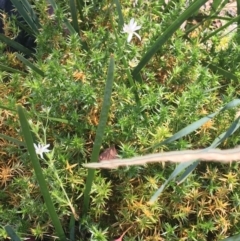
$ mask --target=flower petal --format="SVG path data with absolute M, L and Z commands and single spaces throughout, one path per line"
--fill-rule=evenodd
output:
M 132 26 L 134 23 L 134 19 L 133 17 L 130 21 L 129 26 Z
M 43 157 L 43 153 L 47 153 L 51 151 L 47 149 L 49 148 L 48 147 L 50 146 L 50 144 L 44 145 L 39 143 L 38 145 L 34 143 L 34 145 L 35 151 L 38 156 L 39 154 L 42 159 Z
M 46 144 L 48 145 L 43 146 L 42 150 L 43 148 L 43 152 L 49 152 L 51 150 L 48 150 L 48 148 L 50 145 L 51 144 Z
M 133 24 L 132 22 L 131 28 L 134 32 L 137 25 L 137 23 L 135 21 Z
M 123 32 L 127 33 L 128 31 L 128 25 L 124 24 L 123 31 Z
M 133 33 L 129 33 L 128 37 L 127 42 L 130 42 L 133 36 Z
M 136 26 L 134 29 L 134 31 L 136 31 L 142 28 L 140 27 L 142 26 Z
M 138 37 L 139 40 L 141 40 L 140 34 L 139 36 L 135 31 L 133 34 Z

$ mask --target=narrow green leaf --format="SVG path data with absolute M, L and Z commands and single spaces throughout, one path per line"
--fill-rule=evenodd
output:
M 213 72 L 221 75 L 227 79 L 231 80 L 231 79 L 237 82 L 238 82 L 238 77 L 232 73 L 217 66 L 210 63 L 203 62 L 203 66 L 204 65 L 211 69 Z
M 11 112 L 16 112 L 16 110 L 2 105 L 0 105 L 0 108 L 6 110 L 13 111 Z
M 77 6 L 81 21 L 84 23 L 85 21 L 83 14 L 83 9 L 84 5 L 83 0 L 76 0 Z
M 76 31 L 75 30 L 70 23 L 67 18 L 64 18 L 64 22 L 66 26 L 70 33 L 71 34 L 76 34 Z M 57 5 L 55 1 L 53 0 L 48 0 L 49 2 L 52 6 L 55 11 L 56 11 L 57 7 Z
M 40 164 L 37 156 L 35 150 L 33 143 L 33 139 L 29 125 L 27 120 L 25 116 L 24 109 L 19 105 L 18 104 L 17 109 L 17 110 L 20 122 L 22 132 L 27 148 L 29 154 L 31 159 L 35 174 L 39 184 L 41 192 L 45 202 L 48 212 L 56 231 L 57 236 L 59 237 L 60 241 L 66 241 L 66 238 L 63 229 L 59 220 L 52 201 L 51 198 L 50 194 L 48 190 L 48 187 L 44 178 Z
M 211 14 L 215 13 L 216 12 L 221 10 L 226 3 L 225 2 L 229 0 L 223 0 L 225 1 L 219 0 L 214 0 L 212 6 L 211 10 Z
M 177 185 L 179 185 L 186 180 L 189 175 L 193 172 L 200 162 L 201 161 L 194 160 L 191 165 L 187 167 L 183 174 L 179 177 L 178 177 L 176 181 Z
M 21 241 L 21 240 L 17 235 L 13 229 L 12 230 L 11 226 L 7 225 L 6 227 L 5 225 L 5 229 L 8 234 L 10 237 L 12 241 Z
M 69 0 L 69 4 L 71 13 L 72 21 L 73 21 L 72 23 L 73 27 L 77 33 L 79 33 L 79 29 L 77 15 L 77 9 L 75 4 L 75 0 Z
M 64 23 L 66 27 L 70 34 L 71 35 L 73 35 L 77 33 L 78 35 L 79 36 L 80 36 L 80 32 L 78 30 L 78 32 L 73 28 L 71 24 L 66 17 L 65 19 L 64 17 Z M 80 38 L 80 42 L 82 47 L 85 51 L 88 51 L 88 46 L 86 42 L 87 41 L 85 41 L 81 39 Z M 77 3 L 79 11 L 81 12 L 80 15 L 81 20 L 84 22 L 83 14 L 82 14 L 81 10 L 81 6 L 84 6 L 78 2 L 82 1 L 80 0 L 78 0 Z M 57 6 L 54 0 L 48 0 L 49 2 L 52 6 L 55 11 L 56 11 L 57 7 Z
M 224 84 L 226 85 L 223 85 L 209 89 L 208 88 L 205 92 L 204 90 L 204 93 L 208 93 L 219 89 L 224 87 L 228 86 L 228 84 Z
M 162 142 L 157 145 L 154 146 L 154 147 L 168 143 L 180 138 L 184 136 L 185 136 L 187 132 L 188 134 L 194 130 L 199 127 L 207 121 L 211 119 L 217 114 L 231 108 L 233 108 L 240 104 L 240 99 L 236 99 L 226 104 L 223 108 L 216 112 L 204 117 L 190 125 L 184 128 L 171 137 Z M 197 166 L 199 163 L 199 161 L 194 160 L 186 163 L 181 163 L 177 166 L 175 170 L 165 182 L 155 193 L 150 199 L 150 203 L 152 203 L 157 200 L 158 197 L 173 178 L 175 178 L 185 169 L 186 169 L 181 176 L 177 181 L 178 184 L 182 183 L 192 172 Z M 207 150 L 211 148 L 214 148 L 231 135 L 240 127 L 240 122 L 238 117 L 232 124 L 227 131 L 223 133 L 218 137 L 215 140 L 210 147 L 209 147 L 204 150 Z
M 122 30 L 124 24 L 124 20 L 121 8 L 121 4 L 120 4 L 119 0 L 114 0 L 116 7 L 118 15 L 118 29 L 119 31 Z
M 34 38 L 35 35 L 32 29 L 27 25 L 26 26 L 26 22 L 19 22 L 18 20 L 17 25 L 18 25 L 20 29 L 24 30 L 29 36 L 33 36 Z
M 6 135 L 0 133 L 0 138 L 7 140 L 17 145 L 18 146 L 25 146 L 27 145 L 23 142 L 19 140 Z
M 220 241 L 239 241 L 240 239 L 240 234 L 236 235 L 226 238 Z
M 230 136 L 237 130 L 238 130 L 240 126 L 240 122 L 239 120 L 240 118 L 237 118 L 226 131 L 217 137 L 210 146 L 211 147 L 205 148 L 207 149 L 211 148 L 215 148 L 221 144 L 226 139 Z M 188 167 L 181 176 L 177 179 L 177 183 L 178 185 L 182 183 L 195 169 L 199 163 L 199 161 L 194 161 L 193 160 L 194 164 Z
M 233 100 L 223 107 L 220 111 L 221 112 L 225 111 L 225 110 L 233 108 L 239 105 L 240 105 L 240 99 L 235 99 Z
M 72 214 L 70 219 L 69 228 L 69 240 L 71 241 L 75 241 L 75 219 L 73 214 Z
M 182 24 L 182 23 L 190 17 L 195 12 L 206 2 L 209 0 L 197 0 L 186 9 L 168 28 L 156 41 L 143 57 L 139 63 L 132 72 L 134 79 L 137 79 L 139 74 L 141 70 L 149 61 L 153 56 L 166 42 L 178 29 Z
M 10 67 L 6 66 L 2 64 L 0 64 L 0 69 L 2 69 L 2 70 L 7 72 L 18 73 L 23 75 L 27 75 L 27 73 L 21 71 Z
M 149 201 L 150 204 L 154 203 L 157 199 L 168 184 L 173 180 L 184 170 L 190 165 L 192 165 L 192 161 L 188 162 L 187 162 L 179 164 L 172 173 L 169 177 L 154 194 Z
M 237 15 L 240 16 L 240 0 L 237 0 Z M 238 25 L 237 34 L 240 35 L 240 19 L 239 17 L 237 24 Z M 238 42 L 238 44 L 240 44 L 239 39 L 240 38 L 236 38 Z
M 59 118 L 47 116 L 40 115 L 40 117 L 46 119 L 58 122 L 66 124 L 70 124 L 70 122 L 66 119 Z
M 237 4 L 237 15 L 240 16 L 240 0 L 236 0 Z M 238 34 L 240 31 L 240 19 L 238 19 Z
M 33 8 L 32 6 L 29 1 L 30 0 L 21 0 L 23 5 L 23 7 L 31 18 L 31 19 L 38 29 L 41 27 L 40 20 L 39 22 L 38 16 L 34 10 L 34 6 Z M 14 1 L 16 0 L 12 0 Z
M 67 20 L 65 17 L 64 22 L 67 28 L 71 35 L 76 34 L 76 32 L 74 28 L 72 26 L 68 20 L 68 18 Z
M 39 117 L 47 119 L 58 122 L 68 124 L 72 124 L 66 119 L 60 118 L 47 116 L 45 115 L 39 115 Z M 14 112 L 16 112 L 16 109 L 14 109 L 4 106 L 0 105 L 0 109 L 3 109 L 8 110 Z M 26 111 L 26 115 L 28 114 Z
M 203 43 L 205 42 L 213 36 L 215 36 L 220 32 L 225 29 L 229 26 L 235 22 L 239 21 L 240 20 L 240 16 L 238 16 L 234 18 L 230 18 L 232 19 L 230 20 L 225 24 L 219 28 L 218 28 L 214 31 L 202 39 L 201 42 Z
M 34 57 L 33 52 L 27 48 L 26 48 L 22 45 L 13 40 L 12 40 L 4 35 L 5 34 L 0 34 L 0 41 L 2 41 L 8 45 L 9 46 L 10 46 L 26 55 L 28 55 L 32 57 Z
M 11 0 L 14 6 L 15 6 L 19 13 L 23 18 L 31 29 L 35 35 L 39 33 L 39 29 L 41 26 L 38 20 L 37 16 L 34 11 L 33 9 L 27 0 L 21 0 L 23 1 L 15 0 Z
M 109 65 L 104 95 L 102 107 L 100 115 L 100 118 L 96 133 L 96 135 L 93 147 L 91 158 L 91 162 L 97 162 L 99 157 L 99 154 L 104 134 L 105 127 L 106 125 L 111 104 L 111 98 L 112 90 L 114 75 L 114 60 L 113 56 L 111 56 Z M 88 169 L 88 174 L 86 182 L 86 186 L 84 192 L 84 202 L 83 211 L 86 216 L 89 206 L 90 194 L 94 177 L 95 169 Z
M 44 72 L 42 71 L 34 65 L 28 60 L 21 55 L 17 53 L 15 53 L 16 57 L 21 61 L 27 66 L 41 76 L 44 77 Z
M 240 105 L 240 99 L 234 99 L 234 100 L 230 102 L 226 105 L 220 110 L 214 113 L 208 115 L 193 123 L 184 128 L 169 138 L 149 148 L 145 149 L 146 150 L 150 149 L 154 149 L 160 146 L 165 144 L 170 143 L 181 138 L 182 137 L 187 135 L 194 131 L 200 127 L 205 123 L 210 120 L 214 117 L 220 112 L 222 112 L 228 109 L 233 108 L 239 105 Z
M 154 149 L 160 146 L 165 144 L 170 143 L 183 137 L 189 134 L 197 129 L 210 120 L 216 115 L 219 113 L 217 112 L 211 114 L 206 116 L 182 129 L 178 132 L 176 133 L 172 136 L 161 142 L 160 143 L 153 146 L 149 148 L 145 149 L 146 150 L 150 149 Z

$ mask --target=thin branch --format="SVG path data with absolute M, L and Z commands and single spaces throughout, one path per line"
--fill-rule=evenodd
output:
M 240 147 L 236 147 L 238 148 L 224 150 L 216 149 L 207 149 L 191 150 L 175 151 L 159 153 L 142 156 L 126 159 L 114 159 L 106 161 L 102 161 L 98 163 L 89 163 L 83 164 L 84 167 L 89 168 L 98 168 L 113 169 L 122 166 L 143 165 L 148 163 L 163 162 L 167 162 L 180 163 L 197 160 L 206 161 L 211 161 L 224 163 L 228 163 L 234 161 L 240 161 Z

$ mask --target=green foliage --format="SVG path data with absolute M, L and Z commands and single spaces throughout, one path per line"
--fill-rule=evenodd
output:
M 94 171 L 83 168 L 82 164 L 92 161 L 98 161 L 99 151 L 114 144 L 121 159 L 151 152 L 203 148 L 218 146 L 223 149 L 238 145 L 239 104 L 239 34 L 226 34 L 227 26 L 240 19 L 223 18 L 228 22 L 222 27 L 211 31 L 211 24 L 227 1 L 215 1 L 219 8 L 217 12 L 212 10 L 204 15 L 198 10 L 207 0 L 189 1 L 190 5 L 186 7 L 185 1 L 170 1 L 168 5 L 161 1 L 91 1 L 51 1 L 55 12 L 53 16 L 46 16 L 46 1 L 37 1 L 34 8 L 25 0 L 23 6 L 17 6 L 26 21 L 28 31 L 36 37 L 37 46 L 34 58 L 25 59 L 22 55 L 3 52 L 6 44 L 15 45 L 10 39 L 17 35 L 18 30 L 13 20 L 7 19 L 8 39 L 1 35 L 0 39 L 6 43 L 0 45 L 0 80 L 0 129 L 1 144 L 0 163 L 0 239 L 17 235 L 22 239 L 32 237 L 43 239 L 47 237 L 53 240 L 55 236 L 73 240 L 110 240 L 126 232 L 123 240 L 220 240 L 235 234 L 226 240 L 234 240 L 238 237 L 240 217 L 239 202 L 239 163 L 228 165 L 195 162 L 177 166 L 160 164 L 122 168 L 109 171 Z M 134 37 L 128 44 L 127 34 L 123 32 L 123 25 L 128 23 L 132 17 L 142 28 L 138 31 L 141 41 Z M 49 152 L 37 157 L 32 144 L 49 144 Z M 19 52 L 33 56 L 29 50 L 17 45 Z M 154 194 L 155 202 L 150 205 L 149 201 Z M 203 19 L 193 24 L 198 17 Z M 185 21 L 186 27 L 181 26 Z
M 97 161 L 98 159 L 101 146 L 104 134 L 105 127 L 107 123 L 108 116 L 111 104 L 111 97 L 113 84 L 114 72 L 114 60 L 113 56 L 111 56 L 109 65 L 108 72 L 104 94 L 104 95 L 101 112 L 100 115 L 98 127 L 96 131 L 96 135 L 93 147 L 91 158 L 91 162 Z M 89 204 L 90 194 L 92 187 L 94 176 L 94 172 L 96 171 L 88 169 L 88 173 L 84 195 L 84 210 L 85 214 L 87 213 Z M 100 197 L 100 201 L 99 198 L 96 204 L 97 204 L 97 211 L 100 207 L 101 209 L 101 204 L 103 200 Z M 98 213 L 95 214 L 98 216 Z
M 57 233 L 58 236 L 60 240 L 66 240 L 64 236 L 64 232 L 54 208 L 50 195 L 48 191 L 48 188 L 44 178 L 40 164 L 37 157 L 36 152 L 33 145 L 33 140 L 28 122 L 24 113 L 24 109 L 20 106 L 18 106 L 17 109 L 18 114 L 21 126 L 21 128 L 26 144 L 32 163 L 38 183 L 39 182 L 41 193 L 44 199 L 47 209 Z

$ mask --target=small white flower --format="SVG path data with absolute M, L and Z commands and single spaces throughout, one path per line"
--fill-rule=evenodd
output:
M 51 151 L 47 149 L 49 148 L 48 147 L 50 146 L 50 144 L 44 145 L 39 143 L 37 146 L 34 142 L 34 147 L 37 155 L 40 155 L 43 160 L 43 153 L 47 153 Z
M 45 114 L 49 114 L 49 113 L 51 109 L 51 107 L 48 107 L 42 106 L 42 112 L 47 113 Z
M 136 6 L 138 2 L 138 0 L 135 0 L 133 3 L 133 7 L 137 7 Z
M 141 26 L 137 26 L 137 24 L 134 20 L 134 18 L 132 18 L 127 26 L 127 24 L 124 24 L 123 31 L 124 32 L 128 34 L 128 37 L 127 42 L 130 42 L 133 36 L 134 35 L 138 37 L 140 41 L 141 39 L 141 37 L 135 32 L 140 29 L 141 29 Z
M 130 61 L 128 62 L 130 67 L 133 68 L 137 66 L 139 62 L 137 58 L 133 58 L 132 60 L 128 60 Z

